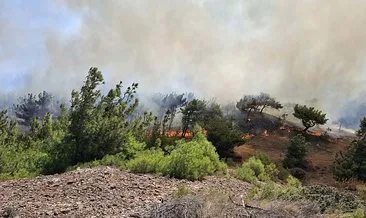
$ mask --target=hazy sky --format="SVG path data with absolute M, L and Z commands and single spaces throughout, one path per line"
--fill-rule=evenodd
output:
M 55 93 L 69 94 L 71 89 L 79 86 L 91 66 L 100 67 L 111 86 L 121 80 L 127 83 L 140 82 L 142 93 L 177 91 L 192 91 L 209 98 L 215 97 L 220 101 L 233 101 L 245 94 L 268 92 L 284 101 L 302 101 L 315 98 L 320 100 L 320 107 L 335 116 L 339 113 L 340 105 L 347 104 L 349 99 L 362 99 L 366 78 L 365 65 L 366 43 L 366 0 L 360 0 L 157 0 L 22 0 L 0 0 L 0 92 L 16 91 L 20 92 L 48 90 Z

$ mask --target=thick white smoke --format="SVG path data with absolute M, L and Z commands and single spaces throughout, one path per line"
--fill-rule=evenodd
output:
M 28 85 L 30 89 L 46 90 L 69 93 L 70 89 L 79 85 L 90 66 L 97 66 L 104 72 L 108 81 L 140 82 L 142 92 L 192 91 L 208 98 L 215 97 L 220 101 L 236 100 L 244 94 L 267 92 L 284 101 L 300 102 L 314 98 L 318 99 L 319 106 L 334 117 L 338 116 L 340 105 L 346 102 L 348 98 L 357 96 L 365 89 L 363 85 L 366 79 L 365 67 L 366 41 L 366 5 L 364 0 L 253 0 L 246 1 L 236 0 L 185 0 L 110 0 L 106 1 L 94 0 L 58 0 L 55 6 L 68 11 L 76 16 L 80 25 L 76 31 L 65 34 L 56 27 L 43 31 L 47 38 L 46 47 L 48 64 L 46 69 L 40 65 L 38 70 L 32 69 Z

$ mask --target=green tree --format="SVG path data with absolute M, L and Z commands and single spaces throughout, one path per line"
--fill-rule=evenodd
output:
M 352 178 L 357 178 L 361 180 L 366 181 L 366 142 L 365 138 L 366 128 L 366 120 L 365 118 L 360 121 L 360 128 L 357 132 L 360 138 L 358 140 L 354 140 L 349 147 L 347 151 L 337 153 L 333 165 L 333 173 L 337 180 L 346 180 Z
M 232 122 L 229 121 L 222 117 L 215 117 L 207 121 L 205 125 L 205 130 L 207 130 L 207 138 L 215 147 L 218 153 L 221 158 L 230 157 L 233 155 L 233 151 L 234 147 L 240 145 L 246 141 L 241 137 L 241 132 L 237 126 Z
M 262 93 L 257 97 L 258 101 L 258 105 L 260 109 L 260 113 L 263 113 L 263 110 L 268 107 L 270 107 L 278 110 L 282 108 L 283 108 L 282 104 L 281 104 L 274 98 L 269 95 L 270 94 L 264 93 Z
M 347 180 L 356 176 L 357 166 L 356 162 L 354 161 L 355 151 L 355 147 L 356 146 L 352 145 L 351 146 L 346 152 L 338 152 L 335 157 L 332 167 L 334 177 L 338 180 L 341 181 Z
M 236 106 L 240 112 L 247 114 L 246 115 L 246 120 L 249 121 L 249 117 L 251 113 L 252 112 L 257 110 L 259 106 L 259 103 L 257 97 L 252 95 L 247 95 L 245 96 L 237 102 Z
M 305 164 L 305 159 L 307 151 L 307 147 L 306 149 L 307 144 L 305 138 L 305 137 L 300 134 L 297 135 L 291 138 L 289 147 L 288 147 L 286 156 L 283 162 L 283 166 L 286 168 L 292 168 L 296 167 L 303 168 Z
M 193 126 L 200 121 L 203 120 L 203 113 L 206 107 L 206 102 L 202 100 L 195 99 L 188 103 L 188 105 L 181 110 L 182 114 L 182 135 L 184 138 L 189 129 L 192 129 Z
M 247 115 L 245 120 L 249 120 L 249 117 L 252 112 L 256 112 L 263 113 L 264 109 L 270 107 L 278 110 L 279 109 L 283 108 L 283 106 L 273 97 L 266 93 L 262 93 L 258 95 L 246 95 L 241 99 L 237 102 L 236 106 L 239 110 Z
M 300 105 L 296 104 L 294 108 L 294 112 L 293 115 L 297 118 L 302 120 L 302 124 L 306 127 L 305 128 L 303 131 L 305 132 L 310 128 L 318 124 L 322 125 L 326 123 L 329 120 L 326 118 L 326 114 L 319 110 L 317 110 L 313 107 L 308 107 L 305 105 Z
M 202 126 L 207 132 L 207 137 L 210 142 L 214 145 L 220 157 L 227 157 L 232 155 L 232 151 L 235 146 L 239 144 L 244 142 L 241 136 L 241 132 L 235 124 L 229 120 L 224 117 L 220 105 L 214 102 L 209 104 L 204 101 L 195 99 L 188 104 L 182 111 L 183 135 L 196 124 Z
M 22 125 L 27 126 L 29 126 L 33 118 L 39 117 L 40 118 L 44 116 L 48 113 L 56 114 L 58 112 L 54 110 L 54 104 L 53 99 L 54 97 L 49 93 L 45 91 L 42 92 L 37 95 L 29 94 L 25 97 L 19 99 L 19 104 L 15 105 L 14 104 L 14 109 L 16 117 L 18 118 L 18 122 Z
M 366 117 L 364 117 L 360 122 L 360 128 L 357 132 L 357 134 L 360 138 L 361 140 L 365 140 L 366 138 Z
M 137 117 L 132 116 L 140 101 L 134 97 L 139 84 L 134 83 L 123 92 L 122 89 L 122 82 L 118 83 L 115 88 L 110 90 L 105 97 L 97 87 L 104 83 L 102 73 L 96 68 L 90 68 L 88 75 L 80 91 L 73 91 L 72 94 L 70 114 L 70 125 L 69 130 L 70 134 L 66 139 L 66 144 L 69 145 L 72 153 L 72 165 L 81 162 L 85 162 L 96 159 L 100 159 L 107 154 L 115 154 L 126 150 L 128 136 L 132 133 L 134 137 L 141 137 L 142 133 L 149 126 L 152 119 L 150 113 L 145 113 L 143 117 Z

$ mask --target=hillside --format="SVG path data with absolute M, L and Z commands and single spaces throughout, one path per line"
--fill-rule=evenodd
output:
M 169 179 L 162 177 L 151 175 L 145 175 L 131 174 L 112 167 L 98 167 L 96 168 L 88 168 L 51 176 L 43 176 L 32 179 L 8 181 L 0 183 L 0 215 L 9 210 L 21 217 L 144 217 L 153 206 L 169 199 L 178 188 L 183 185 L 187 187 L 191 192 L 196 193 L 206 190 L 212 190 L 216 189 L 230 193 L 234 199 L 245 193 L 251 185 L 235 179 L 229 179 L 217 177 L 208 177 L 202 182 L 192 182 L 184 180 Z
M 334 131 L 328 136 L 322 136 L 326 132 L 319 128 L 315 128 L 310 131 L 314 132 L 310 135 L 306 135 L 308 146 L 307 160 L 309 164 L 309 168 L 305 182 L 309 184 L 317 184 L 336 185 L 336 182 L 333 178 L 331 167 L 336 153 L 340 151 L 344 151 L 354 138 L 350 133 Z M 299 127 L 292 123 L 287 123 L 285 127 L 276 128 L 271 131 L 264 130 L 264 128 L 260 129 L 260 133 L 254 134 L 249 134 L 247 138 L 249 140 L 244 144 L 235 148 L 235 153 L 239 158 L 242 161 L 246 160 L 257 151 L 266 153 L 276 164 L 281 165 L 286 153 L 290 138 L 295 135 L 301 133 Z

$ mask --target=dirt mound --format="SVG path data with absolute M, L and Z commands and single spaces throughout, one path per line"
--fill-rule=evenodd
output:
M 245 193 L 250 186 L 249 184 L 238 180 L 219 177 L 208 177 L 203 181 L 192 182 L 183 180 L 170 179 L 153 175 L 140 175 L 128 173 L 112 167 L 99 167 L 95 168 L 82 169 L 58 175 L 43 176 L 32 179 L 0 182 L 0 215 L 11 214 L 14 218 L 15 216 L 26 217 L 144 217 L 145 213 L 155 206 L 170 199 L 173 193 L 177 190 L 179 186 L 185 185 L 194 193 L 207 189 L 217 189 L 226 191 L 236 197 Z

